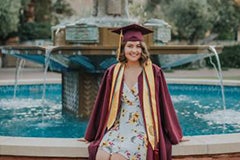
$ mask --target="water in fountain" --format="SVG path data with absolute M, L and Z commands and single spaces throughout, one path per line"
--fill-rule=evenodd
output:
M 25 60 L 23 59 L 19 59 L 18 57 L 17 61 L 16 65 L 17 65 L 15 73 L 15 77 L 14 88 L 14 92 L 13 99 L 16 99 L 16 94 L 18 83 L 19 76 L 22 66 L 24 66 L 25 62 Z
M 25 64 L 25 60 L 23 59 L 18 58 L 16 62 L 15 78 L 14 86 L 14 90 L 13 99 L 14 103 L 17 102 L 16 98 L 16 94 L 18 85 L 18 81 L 21 69 L 24 65 Z M 13 111 L 13 115 L 16 115 L 16 108 L 14 108 Z
M 220 82 L 221 92 L 222 97 L 222 101 L 223 109 L 221 110 L 215 110 L 210 113 L 206 114 L 197 115 L 197 117 L 199 117 L 207 121 L 214 122 L 212 123 L 218 124 L 222 124 L 223 126 L 223 133 L 225 132 L 226 126 L 227 125 L 234 125 L 238 124 L 239 126 L 239 122 L 240 112 L 232 109 L 226 109 L 226 104 L 224 88 L 223 81 L 222 71 L 220 62 L 218 54 L 215 49 L 214 46 L 210 46 L 209 48 L 210 52 L 214 54 L 216 58 L 217 62 L 217 68 L 216 66 L 212 61 L 211 55 L 210 57 L 209 55 L 210 61 L 210 62 L 216 70 L 218 78 Z
M 218 54 L 214 47 L 215 46 L 209 46 L 209 50 L 215 55 L 217 62 L 218 69 L 216 66 L 212 61 L 211 55 L 210 57 L 209 55 L 210 61 L 210 63 L 215 67 L 213 68 L 217 71 L 217 75 L 220 82 L 222 96 L 223 108 L 225 110 L 226 110 L 226 106 L 225 97 L 224 90 L 223 79 L 221 66 Z
M 46 127 L 46 123 L 44 122 L 45 108 L 44 108 L 47 104 L 46 99 L 45 101 L 46 91 L 46 87 L 47 73 L 50 62 L 50 55 L 52 48 L 50 47 L 51 48 L 47 48 L 45 54 L 45 63 L 44 74 L 43 87 L 42 102 L 42 122 L 39 127 Z
M 217 62 L 218 69 L 216 66 L 213 62 L 211 56 L 209 56 L 210 60 L 210 62 L 213 66 L 217 73 L 218 78 L 220 82 L 222 97 L 223 111 L 222 116 L 223 114 L 224 120 L 226 116 L 226 105 L 225 96 L 223 82 L 223 78 L 222 73 L 221 66 L 218 54 L 215 49 L 214 46 L 209 46 L 209 50 L 215 55 Z M 223 132 L 225 132 L 226 126 L 225 121 L 223 121 Z
M 46 49 L 45 56 L 45 64 L 44 73 L 43 78 L 44 76 L 43 85 L 43 90 L 42 99 L 44 102 L 45 98 L 46 86 L 47 73 L 50 62 L 50 57 L 51 49 Z
M 160 63 L 162 64 L 161 68 L 169 68 L 177 66 L 188 63 L 194 61 L 206 58 L 210 58 L 210 61 L 216 71 L 218 79 L 219 79 L 221 95 L 221 101 L 220 106 L 222 106 L 222 110 L 216 109 L 209 113 L 200 114 L 196 113 L 195 116 L 202 119 L 207 122 L 215 124 L 219 124 L 223 126 L 222 128 L 224 133 L 226 129 L 226 125 L 230 125 L 231 126 L 240 124 L 240 112 L 236 110 L 232 109 L 226 109 L 225 91 L 224 90 L 223 79 L 221 65 L 220 60 L 218 54 L 215 49 L 213 45 L 209 47 L 210 54 L 203 54 L 191 55 L 187 55 L 182 58 L 179 58 L 166 63 Z M 212 62 L 212 58 L 213 56 L 215 57 L 217 62 L 217 66 Z

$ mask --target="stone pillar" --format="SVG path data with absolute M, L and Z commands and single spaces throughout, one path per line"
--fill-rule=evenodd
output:
M 118 16 L 123 17 L 127 17 L 129 16 L 128 11 L 128 0 L 94 0 L 93 3 L 93 16 L 99 17 L 114 16 L 112 17 Z
M 107 7 L 107 14 L 113 15 L 117 15 L 121 16 L 122 10 L 122 5 L 121 1 L 117 0 L 119 1 L 113 0 L 108 0 Z
M 72 72 L 64 72 L 62 75 L 62 100 L 63 110 L 74 114 L 78 116 L 82 119 L 88 119 L 92 110 L 99 86 L 102 76 L 102 74 L 98 73 L 92 73 L 74 72 L 70 71 Z
M 93 105 L 94 105 L 95 99 L 97 95 L 99 86 L 101 80 L 102 74 L 96 73 L 80 73 L 79 76 L 79 103 L 78 114 L 80 117 L 85 119 L 89 117 L 91 113 Z
M 79 99 L 78 94 L 79 96 L 79 85 L 78 80 L 79 82 L 79 76 L 78 72 L 63 72 L 62 75 L 62 104 L 63 110 L 65 110 L 77 115 L 78 113 Z

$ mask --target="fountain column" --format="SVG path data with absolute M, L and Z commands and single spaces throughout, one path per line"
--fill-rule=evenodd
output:
M 111 47 L 115 48 L 112 52 L 112 56 L 105 58 L 105 62 L 103 57 L 101 61 L 95 60 L 101 58 L 100 56 L 93 58 L 86 57 L 81 55 L 81 50 L 75 51 L 82 57 L 71 57 L 71 60 L 77 64 L 72 64 L 74 68 L 62 73 L 62 79 L 63 91 L 62 95 L 63 109 L 71 112 L 77 115 L 81 118 L 87 119 L 90 115 L 99 86 L 100 81 L 102 77 L 104 71 L 106 67 L 102 68 L 101 65 L 104 63 L 108 66 L 116 61 L 115 56 L 116 46 L 118 41 L 118 36 L 111 33 L 110 28 L 119 27 L 133 23 L 138 21 L 128 18 L 128 0 L 94 0 L 93 11 L 93 17 L 85 18 L 81 19 L 73 24 L 64 26 L 54 27 L 55 31 L 53 31 L 53 40 L 57 41 L 53 44 L 59 45 L 59 30 L 63 31 L 64 28 L 65 39 L 60 42 L 64 42 L 66 46 L 69 45 L 76 45 L 85 46 L 94 47 L 98 46 L 100 49 L 106 47 Z M 76 67 L 73 65 L 79 65 Z

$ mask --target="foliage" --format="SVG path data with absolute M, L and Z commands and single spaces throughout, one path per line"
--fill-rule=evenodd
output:
M 50 38 L 51 34 L 51 25 L 55 25 L 59 22 L 59 18 L 63 17 L 55 15 L 61 15 L 70 16 L 73 14 L 73 10 L 71 9 L 69 4 L 64 0 L 42 0 L 38 1 L 28 0 L 1 0 L 0 3 L 0 43 L 4 43 L 7 38 L 11 36 L 16 36 L 20 35 L 20 39 L 22 40 L 43 39 Z M 26 18 L 24 14 L 24 10 L 26 10 L 30 2 L 34 2 L 35 8 L 35 22 L 26 22 Z
M 65 19 L 64 18 L 72 16 L 75 12 L 74 11 L 71 7 L 69 3 L 66 2 L 66 0 L 56 0 L 56 1 L 52 3 L 51 10 L 53 10 L 52 15 L 52 25 L 55 25 L 61 23 L 61 20 Z
M 169 23 L 172 27 L 172 31 L 173 35 L 172 37 L 176 37 L 180 40 L 187 40 L 191 45 L 199 40 L 205 38 L 212 35 L 217 35 L 219 40 L 233 40 L 235 37 L 237 29 L 240 23 L 240 5 L 237 5 L 234 0 L 149 0 L 145 8 L 145 13 L 154 15 L 156 19 L 157 18 L 163 19 Z M 155 9 L 160 7 L 161 12 L 158 15 L 159 11 Z
M 72 13 L 69 4 L 66 3 L 65 0 L 56 0 L 55 2 L 50 0 L 42 0 L 40 1 L 35 1 L 34 6 L 35 4 L 35 21 L 33 22 L 21 23 L 19 26 L 19 32 L 20 40 L 23 41 L 38 39 L 50 39 L 51 37 L 51 26 L 56 24 L 57 22 L 58 24 L 58 17 L 56 17 L 56 11 L 57 12 L 58 12 L 57 14 L 61 14 L 72 15 Z M 22 3 L 25 7 L 25 9 L 27 4 L 26 1 L 30 2 L 28 1 L 30 0 L 21 0 L 23 1 Z M 59 10 L 61 9 L 61 13 L 58 13 L 60 12 Z
M 148 20 L 152 18 L 160 18 L 164 19 L 164 14 L 162 9 L 159 3 L 164 3 L 164 0 L 148 0 L 145 4 L 140 1 L 137 1 L 129 3 L 129 12 L 130 16 L 138 19 L 140 23 L 143 23 Z
M 74 13 L 70 5 L 71 4 L 69 4 L 64 0 L 57 0 L 54 4 L 53 2 L 52 9 L 58 14 L 64 14 L 66 16 L 72 16 Z
M 212 26 L 213 15 L 211 13 L 210 15 L 211 8 L 208 4 L 206 0 L 173 0 L 166 10 L 166 8 L 165 7 L 165 12 L 169 22 L 176 29 L 175 32 L 179 39 L 183 39 L 188 40 L 191 45 L 199 39 L 204 38 L 205 34 Z
M 158 6 L 160 4 L 164 4 L 165 2 L 165 0 L 148 0 L 146 6 L 145 11 L 150 11 L 150 13 L 154 13 L 151 11 L 153 11 L 157 8 L 155 7 Z
M 134 3 L 130 3 L 129 6 L 129 13 L 130 17 L 133 17 L 138 19 L 140 21 L 138 22 L 143 22 L 147 20 L 148 18 L 146 14 L 146 12 L 144 12 L 144 5 L 141 3 L 137 3 L 138 2 Z
M 31 22 L 27 23 L 24 23 L 19 30 L 19 36 L 21 41 L 24 41 L 38 39 L 50 39 L 51 37 L 51 27 L 50 23 L 42 22 L 37 23 L 35 22 Z
M 50 23 L 51 21 L 51 0 L 41 0 L 39 1 L 35 1 L 35 22 L 45 22 Z
M 234 46 L 228 46 L 224 47 L 222 52 L 223 53 L 219 54 L 219 57 L 222 69 L 223 68 L 240 68 L 240 45 L 236 45 Z M 209 59 L 206 59 L 207 65 L 207 66 L 212 67 L 212 66 Z M 214 63 L 217 64 L 216 59 L 212 58 Z
M 36 6 L 36 22 L 49 22 L 53 25 L 57 25 L 55 24 L 59 23 L 59 19 L 63 18 L 64 17 L 68 17 L 73 15 L 74 14 L 73 10 L 70 5 L 70 4 L 65 1 L 67 0 L 54 0 L 56 1 L 50 0 L 40 0 L 42 1 L 37 1 L 35 2 Z
M 0 40 L 6 39 L 9 35 L 15 32 L 17 32 L 17 28 L 19 19 L 18 18 L 19 14 L 19 10 L 21 6 L 20 1 L 18 0 L 1 0 L 0 3 Z
M 50 13 L 51 2 L 52 1 L 48 0 L 35 1 L 33 5 L 34 5 L 34 21 L 28 21 L 28 18 L 25 16 L 27 15 L 26 13 L 28 10 L 28 4 L 32 2 L 28 0 L 22 0 L 22 7 L 23 12 L 20 16 L 20 19 L 19 28 L 18 28 L 20 40 L 23 41 L 38 39 L 49 39 L 51 36 L 51 11 Z
M 227 0 L 208 0 L 209 5 L 211 5 L 213 10 L 215 11 L 214 18 L 212 23 L 214 24 L 212 28 L 212 32 L 216 33 L 220 34 L 219 35 L 218 39 L 225 40 L 233 40 L 235 37 L 234 32 L 235 34 L 240 23 L 240 7 L 234 4 L 234 1 L 230 0 L 226 1 Z

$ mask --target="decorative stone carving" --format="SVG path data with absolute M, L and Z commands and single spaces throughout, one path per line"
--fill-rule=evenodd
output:
M 122 10 L 122 5 L 121 1 L 112 0 L 108 0 L 107 7 L 107 14 L 113 15 L 116 16 L 116 15 L 121 16 Z
M 98 43 L 99 41 L 99 32 L 97 27 L 93 25 L 83 24 L 74 24 L 76 25 L 72 25 L 66 26 L 66 41 L 74 43 Z
M 112 16 L 128 17 L 129 16 L 128 11 L 128 0 L 94 0 L 93 3 L 93 16 L 99 17 Z

